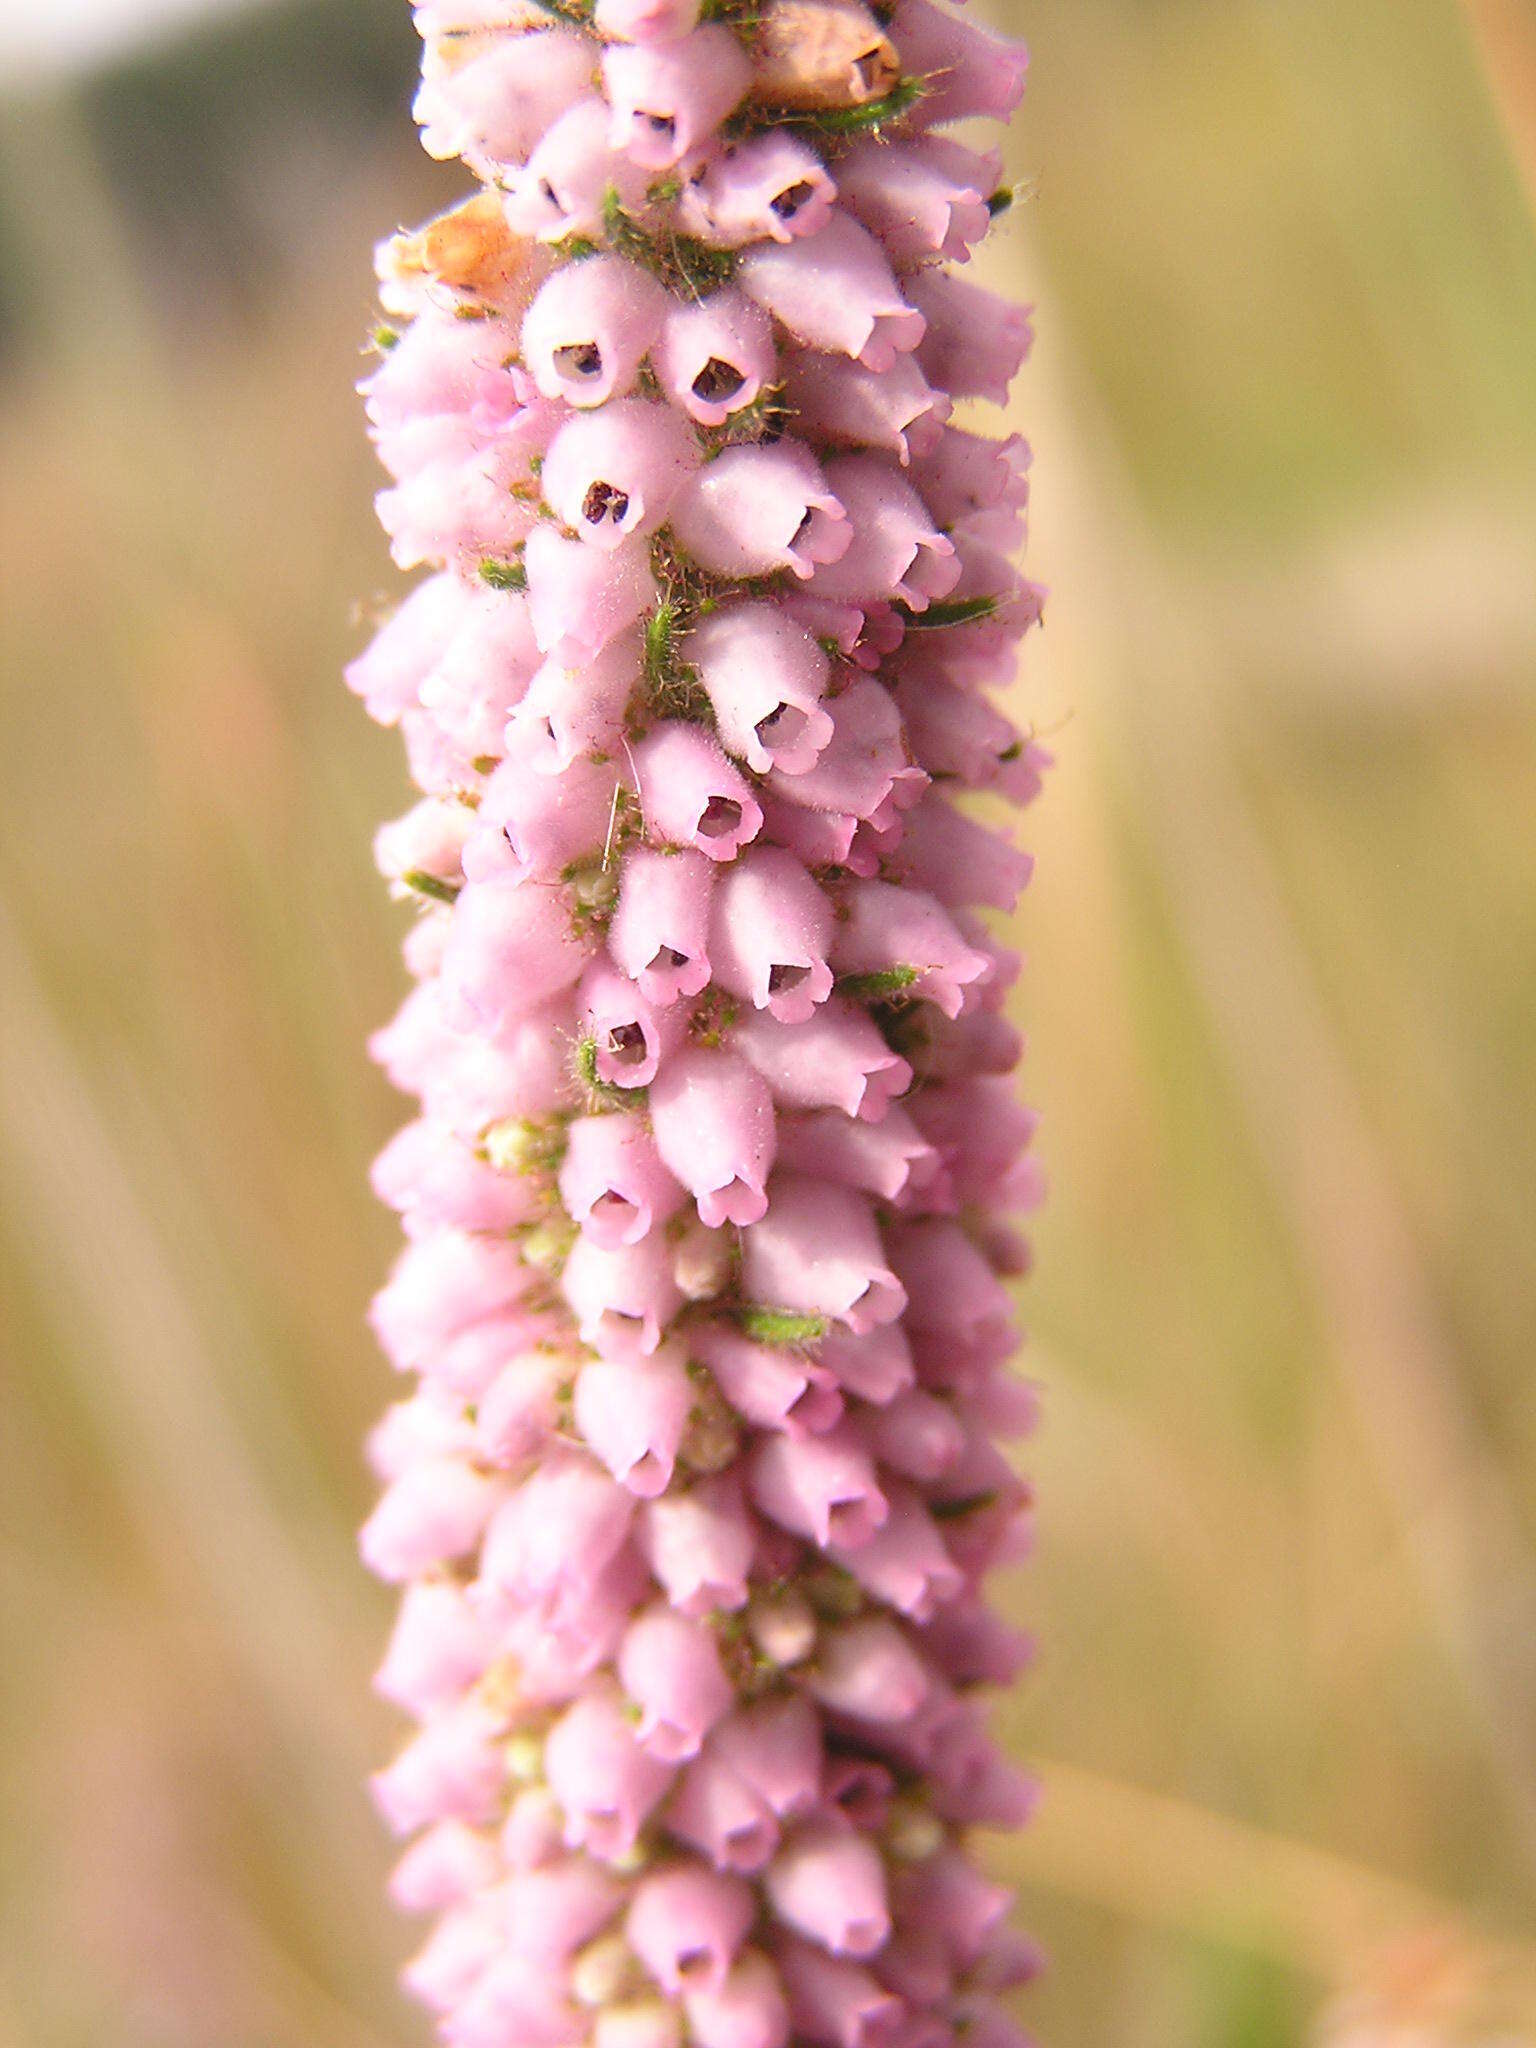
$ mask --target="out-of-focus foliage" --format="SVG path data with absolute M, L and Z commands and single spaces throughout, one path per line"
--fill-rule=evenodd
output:
M 1038 448 L 1035 568 L 1054 592 L 1017 693 L 1061 763 L 1029 834 L 1041 862 L 1018 932 L 1031 958 L 1020 998 L 1054 1190 L 1027 1299 L 1047 1422 L 1027 1456 L 1042 1497 L 1040 1556 L 1007 1592 L 1044 1646 L 1005 1723 L 1046 1783 L 1037 1827 L 997 1853 L 1056 1960 L 1022 2009 L 1061 2048 L 1372 2048 L 1536 2040 L 1536 1641 L 1536 1410 L 1528 1391 L 1536 1312 L 1536 708 L 1536 269 L 1530 211 L 1500 126 L 1536 112 L 1517 66 L 1487 76 L 1456 0 L 1029 0 L 1036 75 L 1012 160 L 1025 190 L 986 267 L 1039 304 L 1042 345 L 1017 407 Z M 360 1320 L 395 1237 L 365 1193 L 366 1162 L 400 1114 L 360 1052 L 397 997 L 400 921 L 367 862 L 372 825 L 406 801 L 396 750 L 347 699 L 336 674 L 390 573 L 368 513 L 374 479 L 350 385 L 370 309 L 369 242 L 448 196 L 408 130 L 409 32 L 393 0 L 283 10 L 0 122 L 6 368 L 0 372 L 0 944 L 5 1402 L 0 1499 L 1 2042 L 149 2048 L 381 2048 L 422 2038 L 389 1986 L 407 1937 L 379 1903 L 386 1849 L 359 1785 L 391 1736 L 366 1687 L 387 1616 L 351 1551 L 368 1492 L 357 1443 L 392 1391 Z

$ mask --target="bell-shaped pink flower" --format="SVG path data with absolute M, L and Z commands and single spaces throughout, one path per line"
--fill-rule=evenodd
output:
M 898 355 L 915 350 L 925 334 L 926 316 L 904 297 L 877 240 L 848 215 L 835 211 L 817 233 L 782 244 L 759 243 L 743 254 L 738 271 L 738 286 L 809 348 L 855 357 L 873 372 L 889 371 Z
M 769 1088 L 751 1066 L 729 1051 L 701 1047 L 680 1052 L 667 1061 L 650 1090 L 649 1107 L 658 1157 L 695 1198 L 701 1220 L 709 1227 L 757 1222 L 767 1208 L 766 1183 L 775 1157 L 775 1124 Z
M 639 1535 L 645 1557 L 673 1607 L 686 1614 L 706 1615 L 717 1610 L 734 1611 L 744 1605 L 748 1596 L 747 1581 L 756 1545 L 756 1535 L 737 1480 L 727 1477 L 703 1480 L 687 1490 L 648 1502 L 643 1512 Z
M 765 1888 L 774 1913 L 784 1923 L 837 1956 L 867 1959 L 881 1949 L 891 1930 L 883 1864 L 872 1841 L 848 1828 L 822 1825 L 805 1828 L 783 1847 L 766 1873 Z
M 751 79 L 751 63 L 740 39 L 725 25 L 704 25 L 685 38 L 636 45 L 612 44 L 602 54 L 603 84 L 611 107 L 610 139 L 614 148 L 625 151 L 634 162 L 651 170 L 664 170 L 694 152 L 741 99 Z
M 900 1725 L 909 1721 L 932 1695 L 936 1681 L 906 1635 L 892 1620 L 879 1616 L 844 1623 L 826 1633 L 820 1645 L 811 1687 L 817 1700 L 830 1711 L 858 1722 Z
M 647 834 L 653 843 L 665 846 L 691 846 L 718 863 L 732 862 L 761 829 L 762 813 L 746 781 L 717 744 L 698 726 L 677 719 L 658 723 L 632 753 Z
M 857 1335 L 842 1329 L 829 1330 L 816 1344 L 817 1361 L 847 1394 L 880 1405 L 915 1383 L 916 1369 L 910 1343 L 899 1324 L 885 1324 Z
M 880 1464 L 911 1479 L 928 1482 L 938 1479 L 958 1460 L 965 1446 L 965 1434 L 952 1405 L 923 1390 L 914 1388 L 896 1397 L 870 1417 L 869 1438 Z
M 686 181 L 678 205 L 679 224 L 684 231 L 718 247 L 737 248 L 767 240 L 783 243 L 819 232 L 827 223 L 837 191 L 823 163 L 803 140 L 781 129 L 763 131 L 745 140 L 729 143 L 708 158 Z
M 832 737 L 814 763 L 794 776 L 777 774 L 770 778 L 771 792 L 789 802 L 886 831 L 897 823 L 899 814 L 917 802 L 928 784 L 927 774 L 910 759 L 900 715 L 889 690 L 873 677 L 857 675 L 825 704 L 833 725 Z
M 897 145 L 868 139 L 859 142 L 839 158 L 838 181 L 843 205 L 879 238 L 894 262 L 904 267 L 920 265 L 935 257 L 964 262 L 991 222 L 988 202 L 1002 181 L 1001 152 L 976 153 L 945 137 L 928 136 L 917 142 Z
M 497 36 L 480 42 L 466 61 L 450 64 L 428 62 L 413 108 L 427 153 L 441 159 L 462 156 L 471 167 L 485 174 L 524 161 L 552 120 L 591 86 L 592 50 L 586 39 L 567 29 L 541 29 L 528 33 Z
M 483 1672 L 494 1655 L 492 1639 L 460 1587 L 449 1578 L 425 1577 L 405 1589 L 385 1658 L 374 1680 L 378 1693 L 420 1720 L 447 1705 Z
M 768 1010 L 739 1017 L 730 1041 L 768 1082 L 775 1101 L 788 1109 L 839 1108 L 846 1114 L 878 1122 L 894 1099 L 906 1093 L 913 1079 L 911 1065 L 888 1046 L 865 1011 L 834 996 L 801 1025 L 787 1026 Z
M 628 1697 L 640 1707 L 639 1740 L 652 1753 L 668 1763 L 681 1763 L 696 1757 L 708 1732 L 733 1705 L 736 1693 L 723 1672 L 713 1635 L 703 1623 L 658 1604 L 638 1617 L 627 1632 L 619 1651 L 617 1673 Z
M 430 1568 L 462 1556 L 475 1546 L 501 1495 L 499 1485 L 458 1458 L 446 1457 L 419 1463 L 393 1481 L 382 1494 L 360 1535 L 360 1553 L 371 1572 L 388 1583 L 400 1584 Z
M 398 1259 L 385 1286 L 374 1299 L 369 1312 L 372 1328 L 391 1360 L 402 1371 L 423 1365 L 435 1348 L 475 1323 L 512 1308 L 528 1289 L 528 1275 L 510 1246 L 471 1238 L 452 1231 L 441 1231 L 413 1240 Z
M 423 1119 L 402 1128 L 375 1161 L 370 1176 L 375 1194 L 400 1214 L 409 1235 L 416 1236 L 444 1226 L 469 1231 L 507 1231 L 531 1219 L 537 1206 L 533 1191 L 517 1178 L 497 1173 L 454 1133 L 437 1122 Z
M 931 897 L 884 882 L 863 881 L 852 884 L 843 897 L 844 920 L 837 929 L 832 962 L 839 974 L 857 975 L 899 972 L 905 977 L 904 992 L 915 998 L 925 998 L 952 1018 L 958 1015 L 968 990 L 991 975 L 993 965 L 987 955 L 967 945 L 951 919 Z
M 826 957 L 833 942 L 833 913 L 829 901 L 802 864 L 780 849 L 760 846 L 733 863 L 721 877 L 714 896 L 710 951 L 715 977 L 724 988 L 785 1024 L 803 1024 L 831 992 L 833 974 Z
M 686 421 L 671 407 L 642 399 L 618 400 L 568 419 L 552 439 L 540 475 L 546 502 L 567 527 L 599 548 L 612 549 L 626 536 L 650 534 L 663 522 L 677 493 L 699 459 L 696 440 Z
M 389 1881 L 389 1897 L 400 1910 L 410 1913 L 438 1912 L 491 1884 L 500 1874 L 500 1865 L 493 1840 L 456 1819 L 437 1823 L 418 1839 L 396 1865 Z
M 838 561 L 853 539 L 843 509 L 809 450 L 796 441 L 729 446 L 696 472 L 674 507 L 673 528 L 679 543 L 713 574 L 741 577 L 762 576 L 787 567 L 801 578 L 810 577 L 820 565 Z
M 591 657 L 569 665 L 549 659 L 538 665 L 505 728 L 506 753 L 529 771 L 551 777 L 560 776 L 583 756 L 615 756 L 622 751 L 626 712 L 641 676 L 640 631 L 634 627 L 616 636 Z
M 573 1413 L 577 1429 L 588 1446 L 619 1482 L 639 1498 L 654 1499 L 669 1486 L 693 1403 L 693 1388 L 682 1360 L 664 1350 L 649 1358 L 593 1359 L 581 1369 L 575 1384 Z
M 589 1236 L 581 1236 L 571 1250 L 561 1275 L 561 1290 L 575 1317 L 581 1339 L 607 1357 L 625 1359 L 654 1352 L 668 1323 L 682 1305 L 682 1295 L 675 1282 L 665 1236 L 658 1230 L 639 1243 L 601 1246 Z
M 755 403 L 776 372 L 777 360 L 769 314 L 734 289 L 725 288 L 697 301 L 674 302 L 665 313 L 659 339 L 652 348 L 652 361 L 660 386 L 674 404 L 701 426 L 720 427 L 735 413 Z
M 743 1285 L 749 1299 L 804 1315 L 845 1323 L 855 1334 L 895 1319 L 907 1304 L 904 1289 L 888 1265 L 869 1204 L 854 1191 L 782 1174 L 775 1181 L 767 1217 L 747 1230 L 744 1238 Z
M 938 269 L 917 273 L 908 283 L 909 297 L 926 325 L 917 357 L 928 380 L 958 398 L 982 397 L 1001 404 L 1031 345 L 1032 330 L 1026 310 L 975 284 Z
M 375 635 L 369 646 L 348 665 L 343 674 L 348 687 L 361 698 L 370 716 L 383 725 L 393 725 L 417 700 L 422 679 L 429 673 L 441 649 L 456 628 L 464 597 L 460 579 L 446 572 L 432 575 L 414 587 Z
M 940 1606 L 960 1594 L 965 1576 L 946 1548 L 938 1527 L 914 1492 L 887 1484 L 889 1511 L 881 1527 L 866 1541 L 838 1546 L 839 1559 L 868 1592 L 899 1612 L 919 1622 L 929 1619 Z
M 810 767 L 832 736 L 834 722 L 821 704 L 831 663 L 814 638 L 776 607 L 763 601 L 722 607 L 702 622 L 684 641 L 684 656 L 696 669 L 714 708 L 718 733 L 727 750 L 761 775 L 773 768 L 790 775 Z
M 983 905 L 1012 912 L 1029 879 L 1034 863 L 1002 833 L 986 826 L 933 793 L 906 818 L 901 844 L 887 860 L 885 870 L 888 879 L 909 882 L 952 910 Z
M 1005 119 L 1014 110 L 1022 93 L 1028 58 L 1024 45 L 978 26 L 925 0 L 899 0 L 888 29 L 910 74 L 924 77 L 927 87 L 915 113 L 922 126 L 931 127 L 979 117 Z
M 959 579 L 960 565 L 952 539 L 939 532 L 915 491 L 889 459 L 874 455 L 852 455 L 832 458 L 825 467 L 828 480 L 846 510 L 853 540 L 836 561 L 819 565 L 812 582 L 817 594 L 864 604 L 893 600 L 918 613 L 949 594 Z
M 780 1128 L 779 1164 L 808 1177 L 828 1179 L 893 1203 L 899 1202 L 917 1175 L 931 1186 L 933 1174 L 942 1171 L 937 1151 L 900 1106 L 893 1105 L 877 1125 L 837 1111 L 822 1111 L 784 1119 Z
M 722 1322 L 693 1329 L 690 1339 L 692 1354 L 707 1366 L 722 1394 L 737 1413 L 757 1428 L 815 1434 L 831 1428 L 842 1412 L 842 1401 L 831 1375 L 796 1349 L 754 1341 Z
M 583 1848 L 603 1862 L 618 1860 L 633 1847 L 640 1828 L 672 1782 L 672 1768 L 644 1748 L 619 1696 L 604 1691 L 588 1693 L 572 1704 L 550 1730 L 543 1748 L 544 1775 L 565 1816 L 565 1839 L 569 1848 Z
M 772 1521 L 824 1549 L 834 1544 L 851 1549 L 867 1541 L 886 1519 L 888 1509 L 869 1446 L 855 1424 L 846 1420 L 819 1436 L 801 1437 L 778 1434 L 764 1436 L 753 1455 L 749 1481 L 753 1501 Z
M 498 1030 L 537 1009 L 576 981 L 586 964 L 586 950 L 573 925 L 570 906 L 562 889 L 499 876 L 465 886 L 454 906 L 442 959 L 442 997 L 446 1014 L 456 1025 Z
M 611 548 L 600 549 L 560 534 L 546 523 L 530 533 L 525 552 L 533 627 L 541 651 L 568 666 L 589 660 L 656 604 L 656 590 L 647 551 L 642 541 L 624 539 Z
M 453 1817 L 480 1824 L 493 1817 L 507 1770 L 497 1742 L 502 1727 L 495 1716 L 473 1697 L 452 1705 L 429 1719 L 389 1766 L 370 1780 L 374 1799 L 388 1826 L 400 1836 L 430 1822 Z
M 648 1000 L 662 1007 L 698 994 L 708 983 L 710 972 L 708 953 L 709 917 L 716 867 L 705 855 L 687 848 L 666 852 L 637 845 L 624 855 L 619 898 L 609 929 L 609 949 L 619 969 L 634 981 Z
M 481 1577 L 486 1588 L 503 1590 L 555 1622 L 586 1608 L 602 1576 L 620 1554 L 628 1538 L 635 1510 L 633 1498 L 590 1459 L 573 1452 L 546 1458 L 493 1517 L 482 1552 Z
M 631 1112 L 577 1118 L 567 1127 L 565 1152 L 557 1179 L 563 1206 L 588 1237 L 605 1248 L 637 1244 L 681 1205 L 683 1191 L 666 1169 L 643 1118 Z
M 644 357 L 658 335 L 666 304 L 665 293 L 646 272 L 616 255 L 600 254 L 553 271 L 524 315 L 521 332 L 523 359 L 540 392 L 576 407 L 595 407 L 630 391 Z
M 890 450 L 903 466 L 935 450 L 951 410 L 948 395 L 931 387 L 912 356 L 900 356 L 889 371 L 877 374 L 847 357 L 802 353 L 792 359 L 785 379 L 785 394 L 801 428 L 830 446 Z
M 790 2026 L 787 2002 L 775 1968 L 762 1952 L 747 1948 L 740 1953 L 721 1986 L 687 1991 L 684 1998 L 690 2035 L 699 2048 L 787 2048 Z
M 546 129 L 525 163 L 505 178 L 503 206 L 508 223 L 518 233 L 548 243 L 572 237 L 599 238 L 604 231 L 605 200 L 611 190 L 621 206 L 631 211 L 644 205 L 646 178 L 644 170 L 610 144 L 608 104 L 594 93 L 575 102 Z
M 556 1429 L 562 1393 L 567 1388 L 574 1370 L 569 1359 L 550 1349 L 517 1350 L 477 1394 L 476 1431 L 479 1454 L 487 1463 L 506 1470 L 520 1464 L 545 1445 Z
M 786 1993 L 795 2034 L 821 2048 L 897 2048 L 906 2011 L 900 1999 L 885 1990 L 870 1972 L 857 1963 L 832 1956 L 809 1942 L 789 1941 L 778 1944 L 775 1952 Z
M 619 784 L 617 766 L 581 758 L 559 776 L 550 775 L 521 753 L 506 758 L 487 780 L 462 859 L 467 880 L 477 884 L 499 881 L 553 884 L 572 866 L 602 856 Z
M 588 968 L 577 988 L 581 1023 L 592 1045 L 594 1068 L 598 1079 L 609 1087 L 644 1088 L 654 1079 L 668 1034 L 662 1015 L 633 982 L 601 959 Z
M 698 0 L 597 0 L 594 12 L 594 24 L 601 35 L 616 40 L 644 44 L 673 41 L 689 35 L 697 25 L 700 9 Z

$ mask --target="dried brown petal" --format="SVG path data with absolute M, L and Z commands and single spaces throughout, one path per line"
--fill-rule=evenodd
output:
M 861 106 L 890 92 L 900 78 L 899 56 L 872 12 L 858 0 L 771 0 L 762 13 L 753 52 L 754 76 L 753 97 L 762 102 L 797 110 L 831 110 Z
M 533 245 L 508 228 L 498 193 L 486 189 L 413 232 L 397 234 L 384 244 L 379 254 L 379 272 L 386 304 L 413 301 L 428 284 L 437 284 L 493 304 L 511 297 L 527 269 Z

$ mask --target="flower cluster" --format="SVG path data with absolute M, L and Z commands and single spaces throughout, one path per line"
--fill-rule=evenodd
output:
M 421 801 L 378 835 L 381 869 L 421 910 L 405 946 L 416 986 L 373 1049 L 421 1111 L 376 1162 L 376 1191 L 401 1214 L 407 1245 L 372 1312 L 380 1343 L 412 1387 L 371 1441 L 383 1492 L 361 1538 L 367 1565 L 404 1594 L 378 1684 L 419 1726 L 374 1787 L 405 1848 L 392 1893 L 434 1925 L 406 1975 L 454 2048 L 1015 2048 L 1001 1995 L 1033 1966 L 963 1833 L 1022 1819 L 1029 1788 L 989 1743 L 976 1695 L 1018 1673 L 1026 1647 L 982 1602 L 986 1570 L 1021 1549 L 1029 1502 L 998 1443 L 1028 1427 L 1004 1281 L 1027 1256 L 1008 1217 L 1037 1195 L 1004 1000 L 1018 967 L 981 915 L 1015 902 L 1028 861 L 955 801 L 967 790 L 1027 802 L 1046 759 L 992 704 L 1039 599 L 1008 562 L 1023 533 L 1027 451 L 953 422 L 956 400 L 1003 397 L 1030 339 L 1024 314 L 956 273 L 1005 201 L 999 156 L 953 140 L 952 123 L 1010 112 L 1022 86 L 1023 52 L 927 0 L 751 0 L 477 0 L 416 0 L 425 58 L 416 110 L 427 149 L 474 174 L 473 197 L 380 250 L 380 359 L 362 388 L 388 485 L 378 504 L 399 567 L 425 572 L 348 673 L 373 716 L 401 730 Z

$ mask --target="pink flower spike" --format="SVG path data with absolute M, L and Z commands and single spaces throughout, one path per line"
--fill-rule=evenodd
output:
M 810 767 L 833 735 L 833 720 L 821 704 L 830 668 L 828 656 L 811 635 L 768 602 L 753 602 L 720 608 L 684 638 L 682 656 L 696 668 L 716 714 L 717 730 L 726 749 L 759 775 L 774 769 L 792 775 Z
M 576 407 L 597 407 L 631 389 L 640 365 L 659 332 L 667 298 L 657 283 L 643 270 L 612 254 L 599 254 L 551 273 L 524 316 L 521 333 L 523 356 L 536 385 L 547 398 L 562 399 Z
M 824 165 L 804 141 L 782 130 L 766 130 L 742 142 L 729 143 L 700 166 L 686 181 L 678 205 L 678 221 L 683 231 L 718 247 L 736 248 L 766 240 L 781 244 L 818 233 L 827 223 L 837 191 Z
M 611 109 L 610 136 L 612 146 L 649 170 L 664 170 L 695 151 L 741 99 L 751 79 L 751 63 L 739 38 L 728 27 L 706 24 L 684 39 L 640 45 L 612 45 L 603 52 L 601 73 Z
M 720 427 L 735 413 L 753 404 L 776 373 L 777 361 L 769 315 L 736 290 L 727 288 L 695 302 L 674 302 L 665 313 L 660 339 L 652 351 L 657 378 L 670 400 L 701 426 Z
M 783 1849 L 767 1871 L 766 1891 L 777 1918 L 836 1955 L 864 1959 L 877 1953 L 892 1931 L 880 1853 L 867 1838 L 845 1828 L 808 1827 Z
M 642 399 L 618 400 L 568 419 L 552 439 L 540 476 L 546 501 L 561 520 L 581 538 L 603 549 L 613 549 L 625 536 L 650 534 L 662 523 L 679 489 L 699 460 L 695 436 L 672 408 Z
M 843 556 L 853 537 L 844 511 L 810 452 L 800 443 L 787 440 L 772 444 L 746 444 L 728 447 L 697 471 L 674 507 L 673 528 L 679 543 L 713 574 L 741 577 L 766 575 L 786 567 L 802 579 Z
M 756 1222 L 766 1212 L 766 1182 L 774 1160 L 775 1128 L 771 1099 L 766 1085 L 749 1065 L 724 1050 L 700 1048 L 682 1052 L 669 1061 L 651 1089 L 649 1106 L 658 1156 L 695 1196 L 700 1219 L 708 1228 Z
M 693 1403 L 692 1387 L 683 1361 L 666 1350 L 648 1358 L 596 1359 L 582 1367 L 575 1383 L 573 1413 L 577 1429 L 590 1450 L 628 1491 L 643 1499 L 654 1499 L 669 1486 Z
M 721 986 L 786 1024 L 803 1024 L 832 991 L 832 971 L 825 957 L 833 941 L 833 912 L 827 898 L 802 864 L 778 848 L 760 847 L 736 860 L 723 874 L 714 897 L 711 937 L 711 964 Z
M 743 1284 L 750 1300 L 805 1316 L 843 1323 L 856 1335 L 898 1318 L 906 1305 L 906 1292 L 887 1264 L 869 1203 L 853 1191 L 781 1174 L 773 1185 L 768 1216 L 747 1230 L 744 1241 Z
M 762 825 L 762 812 L 742 774 L 699 726 L 676 720 L 658 723 L 634 750 L 633 758 L 648 838 L 659 846 L 691 846 L 716 863 L 730 863 L 757 835 Z
M 809 348 L 855 357 L 873 372 L 889 371 L 898 355 L 913 351 L 924 337 L 925 316 L 904 298 L 877 240 L 849 216 L 835 211 L 819 232 L 785 245 L 758 244 L 744 254 L 738 272 L 739 287 L 783 324 L 795 338 Z
M 666 853 L 644 846 L 633 846 L 624 855 L 618 903 L 609 927 L 609 949 L 620 970 L 635 982 L 646 999 L 662 1007 L 698 994 L 709 981 L 708 939 L 710 906 L 717 865 L 700 852 L 688 848 Z
M 666 1763 L 681 1763 L 696 1757 L 708 1732 L 734 1704 L 735 1694 L 721 1667 L 713 1634 L 701 1623 L 661 1605 L 650 1608 L 632 1623 L 620 1648 L 617 1666 L 619 1679 L 630 1699 L 641 1709 L 637 1735 L 643 1747 Z

